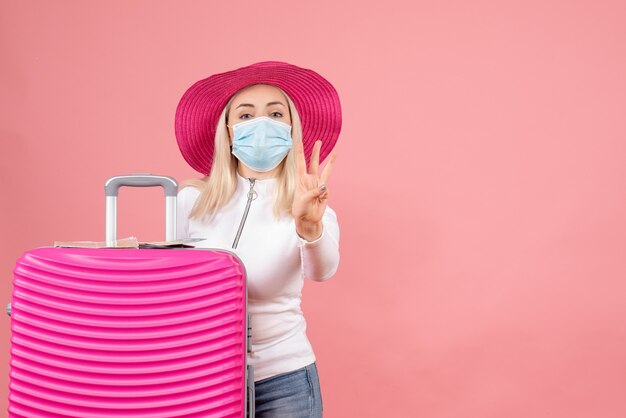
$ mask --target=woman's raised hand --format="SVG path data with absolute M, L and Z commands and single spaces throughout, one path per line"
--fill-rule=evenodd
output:
M 319 158 L 322 141 L 316 141 L 312 152 L 308 173 L 302 141 L 294 141 L 296 149 L 297 179 L 296 187 L 292 209 L 292 214 L 294 218 L 298 235 L 308 241 L 312 241 L 318 238 L 322 232 L 322 218 L 326 207 L 329 192 L 326 183 L 331 173 L 336 156 L 336 152 L 331 152 L 327 163 L 322 171 L 321 175 L 318 175 L 319 165 Z

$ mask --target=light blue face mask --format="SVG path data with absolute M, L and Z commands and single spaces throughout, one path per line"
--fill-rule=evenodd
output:
M 285 157 L 292 147 L 291 126 L 265 116 L 261 116 L 250 120 L 238 123 L 232 126 L 234 136 L 232 146 L 232 153 L 236 158 L 255 171 L 266 172 L 271 170 L 278 166 Z

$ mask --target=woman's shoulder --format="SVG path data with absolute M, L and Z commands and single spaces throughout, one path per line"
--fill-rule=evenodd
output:
M 178 192 L 178 198 L 187 200 L 191 198 L 196 199 L 197 197 L 201 192 L 199 188 L 192 185 L 188 185 L 181 187 L 181 188 Z
M 198 185 L 188 184 L 183 184 L 179 190 L 177 195 L 178 207 L 180 208 L 184 208 L 189 212 L 193 206 L 200 195 L 201 191 Z
M 178 196 L 180 200 L 180 198 L 191 199 L 195 200 L 201 192 L 201 190 L 206 183 L 206 179 L 193 178 L 195 179 L 191 179 L 183 180 L 180 184 L 180 188 L 178 192 Z

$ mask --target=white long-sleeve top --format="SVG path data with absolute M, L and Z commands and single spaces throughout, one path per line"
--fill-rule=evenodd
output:
M 186 187 L 179 191 L 177 202 L 177 238 L 206 238 L 194 244 L 198 248 L 226 249 L 234 252 L 244 263 L 247 275 L 248 295 L 248 311 L 251 315 L 252 335 L 252 351 L 248 356 L 248 362 L 253 365 L 255 381 L 292 371 L 315 362 L 315 355 L 306 334 L 306 322 L 301 309 L 301 296 L 305 277 L 317 281 L 327 280 L 336 272 L 339 261 L 339 230 L 335 212 L 327 206 L 323 218 L 323 233 L 316 241 L 308 242 L 297 235 L 294 219 L 290 216 L 275 217 L 273 210 L 276 179 L 255 180 L 256 197 L 252 202 L 236 250 L 232 246 L 244 213 L 250 186 L 249 180 L 237 175 L 237 189 L 227 204 L 207 223 L 188 217 L 200 193 L 195 187 Z

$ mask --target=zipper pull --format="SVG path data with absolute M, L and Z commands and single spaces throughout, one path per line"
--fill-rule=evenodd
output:
M 250 178 L 249 180 L 250 184 L 250 188 L 248 193 L 247 195 L 249 203 L 251 200 L 255 200 L 257 196 L 257 192 L 254 189 L 254 187 L 256 179 L 254 178 Z

